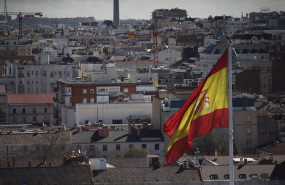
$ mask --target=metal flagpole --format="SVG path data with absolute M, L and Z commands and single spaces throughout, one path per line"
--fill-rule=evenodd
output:
M 229 171 L 230 171 L 229 175 L 230 185 L 234 185 L 234 172 L 233 155 L 233 117 L 232 100 L 232 46 L 229 46 L 228 51 L 228 77 L 229 83 L 228 81 L 229 86 L 228 90 L 229 106 Z

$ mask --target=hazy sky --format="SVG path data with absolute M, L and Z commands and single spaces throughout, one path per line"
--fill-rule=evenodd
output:
M 174 8 L 176 7 L 187 10 L 188 16 L 206 18 L 204 17 L 227 14 L 237 17 L 241 17 L 241 12 L 247 13 L 255 11 L 256 12 L 260 11 L 260 7 L 268 7 L 272 11 L 285 11 L 285 0 L 120 0 L 120 19 L 127 19 L 131 18 L 140 19 L 151 19 L 151 13 L 154 9 L 163 8 Z M 113 0 L 7 0 L 7 7 L 8 11 L 41 11 L 46 17 L 81 17 L 94 16 L 96 20 L 112 19 L 113 15 Z M 4 11 L 4 0 L 0 0 L 0 10 Z

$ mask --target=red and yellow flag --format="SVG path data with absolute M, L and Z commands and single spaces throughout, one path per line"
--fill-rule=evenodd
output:
M 210 132 L 213 128 L 224 127 L 228 127 L 229 123 L 228 104 L 228 90 L 227 63 L 228 51 L 227 49 L 207 76 L 195 90 L 184 105 L 165 123 L 163 130 L 171 139 L 167 148 L 166 162 L 171 163 L 175 162 L 186 152 L 192 149 L 192 140 L 197 137 Z

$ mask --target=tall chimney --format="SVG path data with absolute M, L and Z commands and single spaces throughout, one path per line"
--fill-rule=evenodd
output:
M 120 25 L 119 9 L 119 0 L 114 0 L 113 5 L 113 22 L 116 28 L 117 27 Z

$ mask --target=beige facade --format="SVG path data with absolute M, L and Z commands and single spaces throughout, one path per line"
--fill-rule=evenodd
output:
M 234 137 L 235 143 L 237 147 L 243 150 L 248 150 L 246 151 L 253 149 L 257 146 L 257 115 L 256 111 L 249 111 L 245 110 L 243 111 L 235 111 L 233 112 L 234 126 Z
M 53 104 L 9 104 L 8 107 L 8 122 L 11 123 L 33 123 L 31 122 L 40 123 L 46 123 L 53 124 Z
M 153 141 L 149 142 L 133 142 L 111 143 L 96 143 L 74 144 L 73 148 L 79 149 L 83 152 L 87 151 L 85 153 L 89 156 L 102 157 L 106 158 L 113 157 L 123 157 L 126 152 L 130 149 L 136 147 L 136 148 L 140 148 L 144 145 L 146 150 L 151 154 L 155 155 L 164 156 L 165 154 L 165 143 L 162 141 Z

